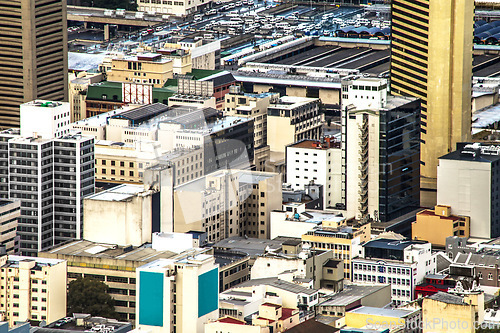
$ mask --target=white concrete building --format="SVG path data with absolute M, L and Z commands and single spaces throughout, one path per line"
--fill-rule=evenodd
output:
M 291 185 L 294 190 L 304 189 L 307 184 L 313 183 L 323 185 L 323 208 L 335 207 L 342 203 L 341 186 L 342 188 L 342 152 L 340 148 L 340 142 L 336 142 L 331 138 L 327 137 L 320 141 L 307 139 L 297 142 L 286 147 L 286 173 L 287 183 Z
M 159 220 L 155 222 L 152 212 L 154 208 L 152 196 L 155 191 L 151 190 L 145 190 L 143 185 L 123 184 L 95 194 L 84 199 L 84 235 L 85 239 L 90 241 L 108 243 L 126 246 L 128 245 L 139 246 L 147 242 L 151 242 L 153 227 L 153 223 L 156 222 L 159 229 Z
M 45 139 L 57 138 L 67 134 L 69 134 L 71 114 L 70 105 L 68 102 L 56 102 L 41 100 L 35 100 L 20 105 L 20 120 L 21 136 L 30 137 L 39 136 Z
M 491 239 L 500 236 L 500 207 L 499 190 L 497 185 L 500 181 L 500 170 L 499 166 L 500 156 L 499 146 L 476 143 L 472 144 L 460 143 L 455 151 L 439 158 L 439 164 L 437 170 L 437 204 L 450 206 L 452 215 L 470 216 L 470 237 Z
M 352 282 L 358 284 L 391 284 L 392 292 L 391 298 L 394 305 L 400 305 L 411 301 L 415 299 L 415 286 L 423 282 L 426 275 L 436 273 L 436 260 L 431 251 L 431 243 L 419 241 L 404 241 L 384 239 L 375 239 L 363 245 L 363 253 L 360 257 L 352 259 Z
M 152 236 L 152 249 L 159 251 L 169 251 L 179 253 L 193 248 L 197 245 L 196 239 L 193 238 L 193 234 L 187 233 L 165 232 L 155 232 Z
M 213 255 L 207 254 L 211 249 L 199 249 L 183 253 L 171 259 L 159 259 L 144 265 L 136 269 L 137 279 L 137 289 L 136 324 L 137 328 L 155 333 L 204 333 L 204 324 L 210 320 L 218 319 L 219 313 L 219 270 Z

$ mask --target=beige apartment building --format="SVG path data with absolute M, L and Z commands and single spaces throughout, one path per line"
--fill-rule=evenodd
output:
M 322 124 L 319 109 L 320 100 L 316 98 L 312 98 L 289 96 L 284 96 L 268 107 L 267 126 L 267 142 L 270 147 L 271 151 L 280 152 L 284 154 L 286 145 L 305 139 L 312 139 L 319 140 L 322 133 Z
M 94 73 L 80 72 L 75 78 L 74 74 L 70 80 L 69 85 L 69 99 L 71 111 L 70 113 L 71 117 L 71 122 L 75 122 L 86 118 L 86 102 L 87 90 L 89 85 L 95 83 L 102 81 L 103 77 L 102 73 Z
M 247 94 L 242 92 L 240 86 L 231 86 L 229 93 L 225 97 L 226 101 L 225 106 L 225 115 L 242 117 L 254 120 L 254 146 L 255 152 L 254 157 L 254 161 L 257 171 L 265 171 L 265 167 L 270 157 L 270 149 L 267 138 L 267 110 L 270 104 L 278 101 L 279 97 L 278 93 Z
M 438 158 L 454 150 L 456 143 L 470 141 L 471 133 L 471 95 L 474 6 L 474 1 L 466 0 L 453 1 L 449 0 L 437 1 L 413 0 L 394 0 L 391 4 L 392 21 L 391 26 L 391 93 L 421 98 L 421 163 L 420 167 L 421 179 L 421 206 L 431 207 L 436 204 Z
M 154 260 L 162 258 L 171 258 L 177 254 L 169 251 L 158 251 L 151 248 L 147 248 L 128 246 L 120 246 L 112 244 L 92 242 L 85 240 L 78 240 L 39 253 L 39 256 L 43 258 L 60 259 L 67 260 L 68 265 L 67 274 L 67 283 L 79 277 L 92 277 L 105 283 L 109 288 L 108 293 L 115 299 L 115 309 L 119 314 L 121 319 L 135 322 L 136 295 L 136 268 Z M 65 292 L 65 288 L 61 288 L 62 284 L 58 287 Z
M 156 163 L 156 159 L 159 152 L 159 144 L 154 142 L 137 142 L 134 144 L 125 144 L 118 142 L 103 140 L 98 140 L 95 144 L 95 177 L 96 181 L 100 181 L 116 183 L 134 183 L 138 184 L 143 182 L 143 175 L 144 169 Z
M 167 80 L 173 77 L 173 73 L 174 63 L 173 59 L 164 59 L 161 54 L 140 54 L 140 55 L 128 57 L 119 57 L 111 59 L 111 70 L 107 72 L 108 78 L 109 81 L 128 82 L 146 84 L 151 84 L 157 88 L 161 88 Z
M 0 128 L 19 127 L 20 104 L 37 99 L 56 101 L 68 101 L 67 33 L 66 8 L 66 0 L 57 1 L 43 0 L 14 0 L 14 1 L 0 1 L 0 21 L 4 23 L 0 28 L 1 39 L 0 48 Z
M 44 320 L 49 323 L 59 319 L 66 315 L 66 288 L 60 286 L 65 286 L 67 282 L 66 275 L 66 261 L 62 260 L 6 255 L 0 258 L 1 269 L 0 290 L 0 311 L 3 315 L 3 320 L 9 322 L 9 326 L 13 326 L 15 322 L 21 321 L 34 320 L 40 321 Z
M 231 172 L 227 170 L 221 170 L 181 185 L 175 188 L 174 197 L 174 228 L 175 232 L 201 231 L 207 233 L 209 242 L 216 242 L 231 236 L 245 236 L 257 238 L 270 238 L 270 211 L 281 208 L 281 179 L 279 174 L 263 172 L 235 170 Z

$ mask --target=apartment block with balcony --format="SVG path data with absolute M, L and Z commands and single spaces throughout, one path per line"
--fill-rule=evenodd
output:
M 41 321 L 52 322 L 66 316 L 66 288 L 60 286 L 66 286 L 66 261 L 55 259 L 36 258 L 8 255 L 0 257 L 0 273 L 1 277 L 0 282 L 1 287 L 0 296 L 0 310 L 5 316 L 5 320 L 9 322 L 9 326 L 13 326 L 15 322 L 32 320 Z
M 341 191 L 342 181 L 341 144 L 332 138 L 328 137 L 320 140 L 314 140 L 306 139 L 292 144 L 286 147 L 286 173 L 287 183 L 295 190 L 305 189 L 306 185 L 313 183 L 323 185 L 323 207 L 328 208 L 342 208 L 346 205 L 342 201 Z
M 269 238 L 270 232 L 270 214 L 272 210 L 281 207 L 281 191 L 279 174 L 238 170 L 221 170 L 189 182 L 175 188 L 173 213 L 174 219 L 174 230 L 181 232 L 187 232 L 192 230 L 208 232 L 208 242 L 216 242 L 229 237 L 246 235 L 250 237 L 261 238 Z

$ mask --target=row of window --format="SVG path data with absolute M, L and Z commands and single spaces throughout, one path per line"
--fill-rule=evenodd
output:
M 385 272 L 385 266 L 381 266 L 366 264 L 358 264 L 354 263 L 353 266 L 354 270 L 358 270 L 373 271 L 373 272 L 377 271 L 377 266 L 379 272 Z M 393 274 L 411 275 L 410 274 L 410 269 L 399 268 L 393 267 L 387 267 L 387 272 Z

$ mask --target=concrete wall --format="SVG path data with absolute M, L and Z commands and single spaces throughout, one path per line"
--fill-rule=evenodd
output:
M 286 117 L 268 116 L 267 133 L 267 138 L 271 151 L 285 152 L 285 146 L 295 142 L 295 126 L 290 124 L 290 118 Z
M 152 199 L 151 192 L 135 196 L 125 201 L 105 201 L 88 199 L 84 199 L 84 238 L 91 241 L 115 244 L 126 246 L 129 245 L 139 246 L 147 242 L 151 242 L 152 226 Z
M 451 213 L 454 215 L 470 216 L 470 237 L 491 238 L 491 164 L 486 162 L 452 160 L 440 159 L 437 172 L 438 178 L 438 189 L 437 200 L 440 205 L 444 205 L 451 206 Z

